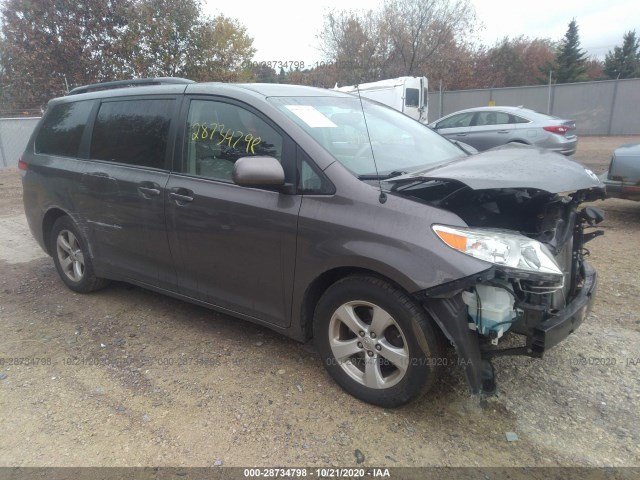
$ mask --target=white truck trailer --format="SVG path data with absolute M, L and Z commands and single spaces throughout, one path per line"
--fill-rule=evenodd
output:
M 412 77 L 407 76 L 356 85 L 339 87 L 337 85 L 333 90 L 358 95 L 358 90 L 362 97 L 369 98 L 389 106 L 423 123 L 427 124 L 428 110 L 428 81 L 426 77 Z

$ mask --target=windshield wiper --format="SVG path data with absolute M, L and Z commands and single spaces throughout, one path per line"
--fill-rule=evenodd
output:
M 385 180 L 405 174 L 408 172 L 398 171 L 394 171 L 389 173 L 381 175 L 373 174 L 369 174 L 359 175 L 357 178 L 361 180 Z

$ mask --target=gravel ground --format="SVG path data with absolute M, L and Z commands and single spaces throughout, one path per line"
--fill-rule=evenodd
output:
M 600 289 L 593 313 L 576 333 L 541 359 L 502 358 L 495 361 L 498 380 L 498 395 L 483 400 L 468 393 L 460 369 L 448 367 L 434 390 L 413 404 L 391 411 L 363 404 L 340 390 L 325 372 L 313 349 L 252 324 L 121 283 L 90 295 L 77 295 L 64 287 L 51 262 L 33 242 L 22 213 L 21 188 L 17 170 L 5 170 L 0 173 L 0 397 L 0 466 L 355 466 L 433 466 L 640 466 L 640 318 L 639 259 L 640 203 L 612 199 L 596 204 L 606 211 L 605 235 L 590 242 L 591 261 L 600 273 Z M 605 170 L 614 147 L 640 137 L 582 137 L 575 157 L 597 173 Z M 516 433 L 518 439 L 508 442 L 506 432 Z

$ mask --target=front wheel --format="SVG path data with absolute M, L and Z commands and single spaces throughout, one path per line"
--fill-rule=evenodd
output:
M 87 293 L 102 288 L 108 284 L 107 280 L 95 276 L 87 245 L 74 222 L 67 216 L 59 218 L 54 224 L 51 233 L 51 251 L 58 274 L 66 285 L 72 290 L 82 293 Z
M 381 279 L 368 276 L 351 276 L 338 281 L 327 290 L 318 303 L 314 318 L 314 339 L 329 373 L 344 390 L 363 401 L 385 407 L 396 407 L 409 402 L 428 389 L 434 382 L 437 371 L 436 366 L 441 350 L 441 338 L 423 308 L 402 290 Z

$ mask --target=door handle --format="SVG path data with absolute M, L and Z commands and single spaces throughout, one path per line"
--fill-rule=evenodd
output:
M 183 188 L 175 188 L 170 190 L 172 191 L 168 195 L 177 205 L 182 206 L 193 201 L 193 191 Z
M 461 136 L 459 137 L 467 136 L 467 133 L 459 133 L 457 134 L 455 135 L 457 136 Z
M 148 199 L 154 196 L 159 196 L 161 192 L 160 190 L 160 186 L 152 182 L 143 182 L 139 184 L 138 189 L 139 192 L 144 198 Z
M 510 133 L 510 130 L 499 130 L 497 133 L 503 134 L 506 133 Z
M 148 198 L 152 196 L 156 196 L 160 195 L 160 191 L 159 189 L 143 187 L 138 187 L 138 191 L 146 198 Z
M 99 171 L 97 172 L 89 172 L 84 175 L 89 175 L 89 176 L 101 178 L 111 179 L 114 177 L 111 177 L 108 173 Z

